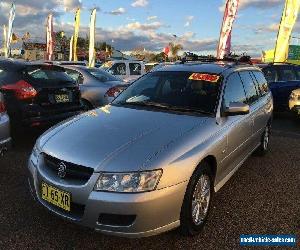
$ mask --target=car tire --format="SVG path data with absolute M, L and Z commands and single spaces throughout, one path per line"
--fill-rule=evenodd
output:
M 81 99 L 81 103 L 84 109 L 84 111 L 88 111 L 93 109 L 93 105 L 88 101 L 84 99 Z
M 271 133 L 271 126 L 272 125 L 268 124 L 265 129 L 262 135 L 261 139 L 261 143 L 257 150 L 256 149 L 256 153 L 258 156 L 262 156 L 266 155 L 269 150 L 270 137 Z
M 213 182 L 214 179 L 212 174 L 211 167 L 207 162 L 202 162 L 193 174 L 189 182 L 185 195 L 181 211 L 180 220 L 180 230 L 182 235 L 187 236 L 191 236 L 199 234 L 206 222 L 211 206 L 213 194 L 214 193 Z

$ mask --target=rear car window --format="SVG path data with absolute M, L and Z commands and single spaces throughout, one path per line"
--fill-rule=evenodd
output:
M 241 72 L 239 73 L 243 83 L 247 99 L 248 104 L 250 105 L 259 99 L 259 95 L 255 84 L 250 74 L 251 73 L 244 71 L 246 72 Z
M 118 79 L 112 75 L 108 73 L 103 70 L 99 69 L 87 69 L 85 70 L 97 79 L 103 82 L 112 81 L 118 81 Z
M 74 80 L 69 76 L 68 75 L 63 68 L 53 66 L 45 65 L 37 66 L 33 65 L 35 66 L 28 66 L 23 70 L 23 74 L 24 74 L 29 78 L 32 80 L 35 80 L 40 82 L 45 81 L 51 81 L 53 80 L 61 82 L 74 82 Z
M 247 104 L 247 101 L 243 85 L 239 76 L 238 73 L 234 73 L 228 77 L 226 84 L 223 100 L 222 104 L 224 108 L 228 108 L 231 102 L 232 103 L 239 102 Z
M 254 75 L 254 76 L 257 82 L 257 85 L 261 95 L 263 96 L 267 94 L 269 90 L 268 86 L 267 81 L 264 76 L 263 73 L 262 73 L 258 71 L 255 71 L 251 73 Z
M 80 73 L 74 70 L 66 69 L 66 73 L 75 81 L 78 81 L 80 76 Z

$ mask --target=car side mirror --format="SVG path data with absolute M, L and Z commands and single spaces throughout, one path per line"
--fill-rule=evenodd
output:
M 248 104 L 246 104 L 239 102 L 231 102 L 227 108 L 225 110 L 225 115 L 229 116 L 244 115 L 249 114 L 250 110 L 250 108 Z

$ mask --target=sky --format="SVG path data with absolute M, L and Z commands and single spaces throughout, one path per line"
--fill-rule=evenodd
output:
M 192 51 L 201 54 L 215 54 L 222 21 L 225 0 L 94 0 L 15 0 L 16 8 L 16 17 L 14 27 L 14 32 L 21 37 L 26 31 L 30 32 L 32 39 L 44 40 L 46 31 L 45 26 L 47 14 L 54 13 L 55 31 L 64 30 L 67 36 L 71 36 L 74 24 L 74 13 L 77 7 L 82 8 L 80 34 L 85 37 L 88 33 L 91 8 L 97 8 L 96 35 L 96 41 L 105 41 L 111 44 L 117 49 L 124 51 L 130 51 L 136 48 L 141 47 L 149 51 L 161 51 L 170 41 L 182 44 L 185 51 Z M 240 0 L 240 4 L 237 18 L 234 24 L 232 38 L 232 50 L 238 53 L 245 52 L 252 56 L 259 56 L 262 50 L 271 49 L 275 46 L 277 31 L 284 5 L 284 0 Z M 9 10 L 12 0 L 0 0 L 0 27 L 7 23 Z M 300 37 L 300 17 L 294 29 L 293 36 Z M 298 44 L 298 39 L 293 39 L 292 43 Z M 4 37 L 0 31 L 0 40 Z

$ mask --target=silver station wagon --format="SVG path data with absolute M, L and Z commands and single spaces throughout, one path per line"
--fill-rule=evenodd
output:
M 268 151 L 273 107 L 272 96 L 268 88 L 267 83 L 260 69 L 244 63 L 230 62 L 207 62 L 187 63 L 165 67 L 141 77 L 117 97 L 111 104 L 74 117 L 52 128 L 38 139 L 29 160 L 30 186 L 33 195 L 42 205 L 56 214 L 64 218 L 107 234 L 129 237 L 143 237 L 158 234 L 179 227 L 183 235 L 194 235 L 200 232 L 208 217 L 214 192 L 218 191 L 230 178 L 254 151 L 262 155 Z

